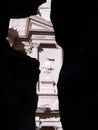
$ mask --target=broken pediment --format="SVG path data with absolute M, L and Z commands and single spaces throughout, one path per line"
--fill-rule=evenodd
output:
M 19 50 L 21 50 L 23 51 L 24 47 L 22 46 L 26 46 L 24 45 L 22 45 L 26 43 L 29 46 L 33 39 L 33 42 L 47 43 L 52 44 L 52 43 L 55 44 L 55 40 L 53 27 L 51 22 L 44 19 L 38 16 L 31 16 L 27 18 L 15 19 L 11 19 L 10 21 L 8 33 L 8 38 L 11 45 L 12 46 L 16 49 Z M 23 47 L 23 48 L 21 49 L 21 47 Z
M 29 27 L 30 31 L 43 31 L 48 32 L 49 31 L 53 32 L 53 27 L 51 22 L 49 21 L 47 21 L 42 18 L 37 16 L 35 17 L 36 16 L 31 16 L 30 19 L 30 29 Z
M 17 36 L 19 37 L 16 37 L 16 40 L 17 38 L 19 42 L 19 39 L 25 41 L 25 40 L 29 40 L 32 35 L 40 34 L 44 34 L 42 33 L 52 35 L 54 32 L 53 27 L 51 22 L 44 19 L 38 16 L 31 16 L 28 18 L 22 19 L 24 18 L 18 19 L 11 19 L 10 22 L 9 29 L 8 33 L 9 31 L 8 36 L 11 37 L 13 40 L 12 35 L 13 37 L 13 30 L 17 30 L 18 35 Z M 15 35 L 14 34 L 14 39 L 15 39 Z

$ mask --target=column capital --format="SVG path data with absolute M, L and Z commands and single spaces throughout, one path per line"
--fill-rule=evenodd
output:
M 40 44 L 39 42 L 32 42 L 31 45 L 33 47 L 37 47 L 38 48 Z
M 33 39 L 30 39 L 30 43 L 31 47 L 35 48 L 36 46 L 38 48 L 40 44 L 40 42 L 38 41 L 33 41 Z

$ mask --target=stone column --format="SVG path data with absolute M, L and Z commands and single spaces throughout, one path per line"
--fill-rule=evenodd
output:
M 35 42 L 31 41 L 30 45 L 31 43 L 30 47 L 31 45 L 31 53 L 28 55 L 31 56 L 33 58 L 37 58 L 35 59 L 39 60 L 39 47 L 40 43 L 39 42 Z M 37 91 L 40 91 L 39 80 L 37 83 Z
M 31 43 L 32 52 L 31 50 L 30 56 L 33 58 L 39 59 L 39 51 L 38 51 L 40 43 L 36 42 L 31 42 L 30 45 Z

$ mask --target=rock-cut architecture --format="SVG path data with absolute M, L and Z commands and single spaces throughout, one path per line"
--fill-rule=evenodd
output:
M 57 84 L 59 73 L 63 60 L 63 52 L 61 47 L 56 44 L 55 39 L 53 27 L 49 19 L 47 18 L 48 19 L 42 18 L 46 15 L 47 15 L 47 12 L 44 13 L 43 17 L 39 16 L 31 16 L 27 18 L 15 19 L 11 19 L 10 21 L 8 33 L 8 38 L 10 45 L 11 46 L 17 50 L 21 51 L 26 54 L 39 60 L 40 64 L 40 73 L 39 80 L 37 84 L 37 92 L 39 100 L 38 101 L 38 108 L 36 114 L 36 122 L 39 130 L 40 129 L 44 129 L 44 127 L 47 127 L 47 130 L 50 128 L 52 130 L 52 128 L 58 130 L 62 129 L 61 128 L 60 120 L 59 115 L 58 105 L 57 90 Z M 47 10 L 46 9 L 43 5 L 42 7 L 39 11 L 42 13 L 44 12 L 43 9 Z M 49 13 L 49 9 L 48 7 L 48 11 Z M 52 123 L 51 121 L 52 119 Z

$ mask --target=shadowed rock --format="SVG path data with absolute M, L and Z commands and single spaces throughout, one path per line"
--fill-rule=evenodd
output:
M 51 5 L 51 15 L 50 15 L 53 25 L 55 33 L 55 38 L 57 43 L 63 48 L 64 54 L 64 61 L 60 73 L 57 88 L 58 86 L 59 107 L 61 118 L 62 125 L 64 129 L 65 130 L 84 130 L 89 129 L 94 130 L 98 129 L 98 124 L 97 126 L 98 118 L 98 88 L 97 90 L 98 82 L 98 61 L 97 63 L 98 55 L 98 15 L 95 13 L 98 12 L 98 2 L 94 0 L 95 1 L 91 1 L 83 0 L 78 2 L 76 1 L 72 1 L 56 0 L 52 0 Z
M 40 71 L 39 68 L 39 61 L 26 55 L 21 52 L 17 51 L 9 46 L 9 44 L 6 40 L 8 33 L 9 22 L 10 18 L 17 18 L 30 17 L 28 16 L 37 14 L 38 7 L 45 2 L 47 1 L 43 0 L 19 0 L 21 1 L 15 0 L 9 0 L 6 6 L 6 11 L 4 10 L 5 8 L 6 1 L 4 0 L 0 3 L 0 121 L 0 129 L 5 130 L 35 130 L 35 113 L 37 106 L 38 97 L 36 91 L 36 86 L 39 76 Z

